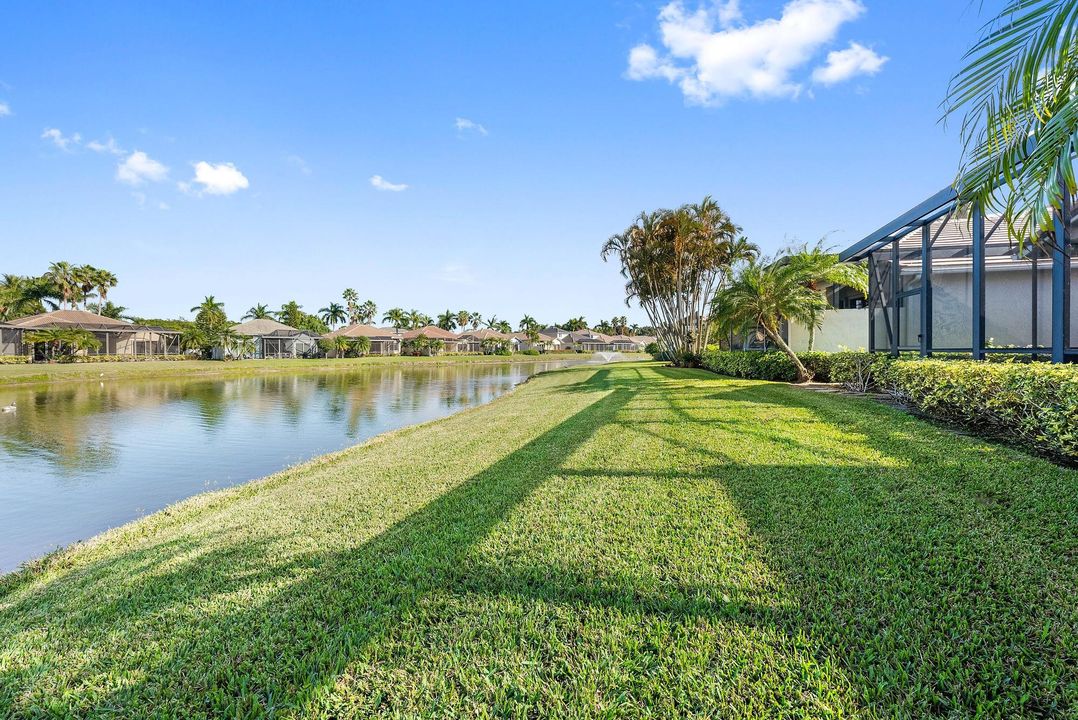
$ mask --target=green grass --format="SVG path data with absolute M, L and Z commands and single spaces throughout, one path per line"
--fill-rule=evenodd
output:
M 494 403 L 433 423 L 403 430 L 246 486 L 199 497 L 75 547 L 0 582 L 0 716 L 107 717 L 816 717 L 1076 717 L 1078 708 L 1078 474 L 1016 451 L 947 432 L 876 403 L 651 364 L 628 364 L 545 373 Z
M 512 356 L 452 355 L 433 357 L 373 356 L 361 358 L 326 359 L 274 359 L 227 362 L 215 361 L 167 361 L 0 365 L 0 387 L 7 385 L 108 379 L 181 377 L 188 376 L 231 376 L 279 372 L 352 370 L 372 366 L 391 364 L 433 364 L 533 362 L 570 359 L 581 360 L 588 356 L 571 353 L 558 353 L 542 356 L 529 356 L 518 354 Z

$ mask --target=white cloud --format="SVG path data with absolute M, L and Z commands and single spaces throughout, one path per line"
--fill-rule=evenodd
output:
M 731 97 L 796 98 L 804 87 L 794 74 L 809 63 L 820 49 L 833 41 L 842 25 L 859 17 L 866 10 L 859 0 L 791 0 L 783 7 L 780 17 L 765 19 L 749 24 L 743 22 L 738 1 L 728 1 L 712 9 L 704 8 L 689 12 L 681 0 L 674 0 L 660 11 L 658 19 L 664 55 L 648 44 L 638 45 L 630 50 L 627 77 L 634 80 L 660 78 L 678 84 L 688 102 L 711 106 Z
M 161 210 L 169 210 L 170 206 L 166 203 L 162 201 L 158 203 L 158 208 Z
M 813 81 L 824 85 L 833 85 L 847 80 L 858 75 L 874 75 L 880 71 L 889 58 L 880 55 L 868 48 L 856 42 L 851 42 L 849 47 L 844 50 L 828 52 L 826 64 L 816 68 L 812 75 Z
M 409 185 L 401 183 L 400 184 L 389 182 L 379 175 L 375 175 L 370 178 L 370 184 L 375 188 L 382 191 L 400 192 L 406 190 L 409 186 Z
M 0 117 L 9 116 L 13 114 L 8 103 L 0 101 Z
M 308 176 L 312 174 L 312 170 L 311 169 L 303 158 L 297 155 L 288 155 L 286 158 L 287 162 L 295 167 L 303 174 Z
M 228 195 L 249 187 L 249 179 L 231 163 L 224 163 L 214 164 L 204 161 L 200 161 L 194 165 L 195 175 L 192 181 L 178 183 L 178 187 L 185 192 L 191 192 L 193 187 L 199 186 L 195 194 Z
M 93 140 L 87 143 L 86 147 L 91 150 L 98 153 L 106 153 L 114 155 L 123 155 L 126 151 L 118 146 L 114 138 L 109 137 L 107 141 L 103 143 L 97 140 Z
M 77 132 L 70 136 L 64 136 L 60 130 L 55 128 L 46 128 L 40 138 L 50 140 L 56 147 L 67 152 L 71 146 L 78 145 L 81 141 L 81 135 Z
M 739 0 L 729 0 L 718 5 L 716 10 L 719 23 L 721 27 L 728 27 L 743 19 L 742 13 Z
M 468 131 L 473 131 L 484 136 L 488 135 L 487 129 L 481 124 L 475 122 L 467 118 L 457 117 L 454 124 L 458 132 L 462 133 Z
M 141 151 L 135 151 L 117 165 L 116 176 L 117 181 L 138 187 L 148 181 L 157 182 L 165 180 L 168 175 L 168 168 L 161 163 L 151 158 L 145 153 Z
M 474 284 L 476 278 L 470 267 L 464 264 L 454 263 L 450 263 L 441 267 L 437 273 L 436 278 L 444 282 L 452 284 L 469 285 Z

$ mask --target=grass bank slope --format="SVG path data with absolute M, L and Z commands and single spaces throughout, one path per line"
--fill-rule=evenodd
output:
M 374 356 L 359 358 L 325 359 L 276 359 L 248 360 L 229 362 L 200 360 L 90 363 L 0 365 L 0 386 L 19 384 L 135 378 L 157 378 L 199 376 L 232 376 L 264 373 L 309 371 L 316 372 L 355 370 L 374 366 L 408 364 L 431 365 L 466 363 L 500 363 L 560 361 L 564 360 L 583 361 L 590 356 L 572 353 L 559 353 L 540 356 L 515 355 L 511 356 L 457 355 L 432 357 Z M 646 359 L 647 355 L 625 354 L 626 359 Z
M 1078 473 L 978 440 L 955 436 L 876 403 L 647 364 L 576 368 L 543 375 L 488 406 L 396 433 L 250 485 L 192 499 L 9 577 L 0 588 L 0 716 L 365 717 L 1073 717 L 1078 710 Z

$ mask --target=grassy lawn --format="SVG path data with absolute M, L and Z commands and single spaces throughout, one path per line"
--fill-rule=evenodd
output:
M 490 405 L 387 436 L 247 486 L 194 498 L 0 581 L 0 716 L 353 717 L 1076 717 L 1078 709 L 1078 474 L 1006 448 L 951 434 L 873 402 L 647 364 L 581 367 L 545 374 Z
M 349 370 L 377 365 L 409 363 L 429 364 L 530 362 L 571 359 L 580 360 L 589 356 L 572 353 L 559 353 L 540 356 L 515 355 L 511 356 L 459 355 L 430 357 L 375 356 L 360 358 L 326 359 L 283 359 L 247 360 L 231 362 L 211 361 L 165 361 L 52 364 L 34 364 L 0 365 L 0 386 L 16 384 L 132 378 L 158 378 L 200 375 L 227 376 L 280 372 Z M 633 354 L 625 357 L 647 357 Z

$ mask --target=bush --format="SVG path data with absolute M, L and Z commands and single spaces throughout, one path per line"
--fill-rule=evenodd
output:
M 541 354 L 539 350 L 533 349 L 529 349 L 520 352 L 520 354 L 530 356 L 538 356 Z
M 27 355 L 0 355 L 0 365 L 21 364 L 26 364 L 31 362 L 31 357 Z
M 139 355 L 76 355 L 59 358 L 58 362 L 66 364 L 88 364 L 108 362 L 131 362 L 154 361 L 176 361 L 197 360 L 201 359 L 198 355 L 180 354 L 178 355 L 151 355 L 147 356 Z
M 645 347 L 644 352 L 651 355 L 656 359 L 663 359 L 664 353 L 660 345 L 656 342 L 650 342 Z
M 797 368 L 786 354 L 779 352 L 727 351 L 710 348 L 701 357 L 700 366 L 718 373 L 735 377 L 776 381 L 793 382 L 797 379 Z M 830 366 L 832 353 L 818 352 L 806 352 L 797 355 L 807 368 L 814 373 L 816 382 L 830 382 Z

